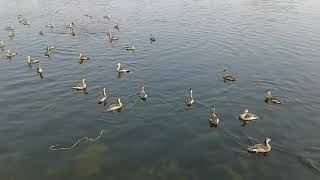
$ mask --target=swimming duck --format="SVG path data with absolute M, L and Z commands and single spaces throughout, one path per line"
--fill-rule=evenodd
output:
M 281 101 L 275 97 L 274 98 L 271 94 L 271 90 L 267 90 L 266 93 L 266 97 L 265 102 L 270 103 L 270 102 L 276 104 L 281 104 Z
M 156 39 L 152 36 L 154 35 L 150 34 L 150 38 L 149 38 L 151 43 L 156 41 Z
M 144 89 L 144 87 L 143 85 L 140 89 L 140 91 L 139 95 L 142 100 L 146 100 L 147 98 L 147 94 Z
M 120 73 L 126 73 L 131 72 L 123 67 L 122 66 L 120 63 L 117 63 L 117 72 Z
M 102 17 L 105 19 L 110 20 L 111 18 L 111 17 L 108 13 L 107 15 Z
M 135 49 L 134 45 L 133 44 L 132 42 L 131 46 L 129 46 L 125 47 L 125 50 L 132 51 L 136 50 Z
M 27 62 L 30 66 L 32 64 L 36 64 L 40 62 L 39 60 L 32 59 L 31 56 L 27 56 Z
M 15 36 L 13 35 L 15 35 L 13 31 L 9 31 L 8 36 L 11 38 Z
M 229 74 L 227 70 L 224 70 L 224 73 L 223 78 L 225 82 L 228 81 L 235 81 L 235 78 L 230 74 Z
M 108 112 L 113 111 L 119 111 L 122 107 L 121 99 L 119 97 L 117 100 L 117 103 L 110 105 L 107 109 L 107 111 L 110 111 Z
M 67 29 L 71 29 L 75 26 L 75 22 L 71 22 L 70 24 L 66 26 Z
M 79 57 L 80 61 L 83 61 L 91 59 L 90 58 L 86 56 L 82 53 L 81 52 Z
M 272 149 L 269 143 L 271 140 L 270 138 L 266 137 L 264 144 L 257 144 L 252 146 L 248 148 L 248 152 L 255 153 L 267 153 L 271 151 Z
M 3 29 L 6 29 L 4 30 L 14 31 L 14 29 L 13 25 L 11 25 L 9 26 Z
M 185 100 L 187 106 L 191 106 L 194 102 L 194 99 L 192 94 L 192 90 L 190 87 L 188 95 Z
M 248 109 L 245 109 L 245 111 L 239 115 L 239 118 L 244 121 L 250 121 L 255 120 L 259 118 L 258 116 L 252 113 L 249 113 Z
M 120 39 L 116 36 L 112 36 L 111 38 L 110 36 L 110 41 L 115 41 Z
M 85 82 L 85 79 L 82 79 L 82 82 L 79 84 L 73 86 L 72 89 L 79 90 L 85 90 L 87 86 Z
M 15 56 L 16 56 L 16 53 L 9 50 L 7 50 L 6 55 L 6 57 L 10 59 Z
M 46 27 L 53 29 L 54 27 L 53 23 L 51 22 L 47 24 Z
M 215 107 L 212 106 L 211 109 L 211 113 L 209 117 L 209 120 L 210 126 L 217 127 L 219 122 L 219 118 L 217 116 L 215 112 Z
M 119 27 L 118 24 L 115 24 L 114 27 L 116 29 L 119 31 Z
M 43 36 L 44 35 L 43 31 L 40 31 L 39 34 L 41 36 Z
M 105 103 L 107 99 L 106 88 L 103 88 L 102 93 L 98 98 L 98 104 L 100 104 L 104 102 Z
M 49 57 L 50 56 L 52 51 L 55 49 L 55 46 L 51 46 L 47 45 L 46 50 L 46 51 L 45 55 Z
M 3 42 L 4 41 L 0 41 L 0 49 L 3 49 L 5 46 Z
M 29 26 L 30 25 L 30 21 L 25 19 L 23 19 L 22 24 L 25 25 Z
M 43 74 L 44 70 L 42 68 L 40 63 L 39 62 L 38 69 L 37 67 L 36 72 L 41 76 L 39 77 L 43 78 Z

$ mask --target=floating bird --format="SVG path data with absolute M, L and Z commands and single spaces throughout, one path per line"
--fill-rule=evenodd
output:
M 120 40 L 119 39 L 117 36 L 113 36 L 111 30 L 110 32 L 110 28 L 108 32 L 107 31 L 107 35 L 108 35 L 111 42 L 116 40 Z
M 194 99 L 192 94 L 192 90 L 190 87 L 188 94 L 188 95 L 185 100 L 187 106 L 191 106 L 194 102 Z
M 266 137 L 264 144 L 257 144 L 248 148 L 248 152 L 253 153 L 267 153 L 271 151 L 272 149 L 269 143 L 271 140 L 270 138 Z
M 127 69 L 126 69 L 123 67 L 122 66 L 120 63 L 117 63 L 117 72 L 120 73 L 127 73 L 131 72 Z
M 43 31 L 40 31 L 39 34 L 41 36 L 43 36 L 44 35 Z
M 72 89 L 79 90 L 86 90 L 87 86 L 85 82 L 85 79 L 82 79 L 82 82 L 79 84 L 73 86 Z
M 51 53 L 55 48 L 55 46 L 51 46 L 47 45 L 46 51 L 45 55 L 49 57 L 51 54 Z
M 211 127 L 217 127 L 219 122 L 219 118 L 217 116 L 215 112 L 215 107 L 212 106 L 211 109 L 211 113 L 209 117 L 209 122 Z
M 115 24 L 114 27 L 116 29 L 119 31 L 119 27 L 118 24 Z
M 117 100 L 117 103 L 110 105 L 107 109 L 107 111 L 110 111 L 108 112 L 113 111 L 117 111 L 121 110 L 122 106 L 121 100 L 119 97 Z
M 135 49 L 135 47 L 132 42 L 131 46 L 129 46 L 125 47 L 125 50 L 132 51 L 136 50 Z
M 9 31 L 8 36 L 11 38 L 15 36 L 14 32 L 13 31 Z
M 39 77 L 43 78 L 43 74 L 44 70 L 42 68 L 40 63 L 39 62 L 38 69 L 37 67 L 36 72 L 41 76 Z
M 83 61 L 91 59 L 90 58 L 86 56 L 82 53 L 81 52 L 79 57 L 80 61 Z
M 249 113 L 248 109 L 245 109 L 245 111 L 239 115 L 239 118 L 244 121 L 250 121 L 255 120 L 260 118 L 256 115 L 252 113 Z
M 113 36 L 111 37 L 110 38 L 111 43 L 113 41 L 119 40 L 120 39 L 116 36 Z
M 39 60 L 32 59 L 31 56 L 27 56 L 27 62 L 30 66 L 32 64 L 36 64 L 40 62 Z
M 9 50 L 7 50 L 6 55 L 7 58 L 10 59 L 15 56 L 16 56 L 17 53 L 13 52 Z
M 270 102 L 276 104 L 281 104 L 282 102 L 278 99 L 277 98 L 272 96 L 271 94 L 271 90 L 267 90 L 266 93 L 266 97 L 265 102 L 270 103 Z
M 235 78 L 230 74 L 229 74 L 227 70 L 222 71 L 224 72 L 223 78 L 225 82 L 228 81 L 235 81 Z
M 3 41 L 0 41 L 0 49 L 3 49 L 5 46 Z
M 46 27 L 53 29 L 54 27 L 53 23 L 51 22 L 47 24 Z
M 5 30 L 14 31 L 14 29 L 13 25 L 11 25 L 9 26 L 4 28 Z
M 104 19 L 111 20 L 111 16 L 108 14 L 105 16 L 103 16 Z
M 30 21 L 26 19 L 23 19 L 22 24 L 25 25 L 29 26 L 30 25 Z
M 143 100 L 145 101 L 147 98 L 147 92 L 146 94 L 145 90 L 143 85 L 140 89 L 139 97 Z
M 154 35 L 150 34 L 150 38 L 149 39 L 151 43 L 156 41 L 156 39 L 152 36 Z
M 75 26 L 75 22 L 71 22 L 70 24 L 66 26 L 67 29 L 71 29 Z
M 107 99 L 106 88 L 103 88 L 102 93 L 98 98 L 98 104 L 105 103 Z

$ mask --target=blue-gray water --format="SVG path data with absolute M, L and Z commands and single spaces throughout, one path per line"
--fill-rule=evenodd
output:
M 0 54 L 0 179 L 66 179 L 114 179 L 118 180 L 137 179 L 195 180 L 216 179 L 248 180 L 253 179 L 319 179 L 320 175 L 320 110 L 320 23 L 320 0 L 179 0 L 174 1 L 130 0 L 65 1 L 61 0 L 0 0 L 0 29 L 13 24 L 16 29 L 16 36 L 11 41 L 5 30 L 0 30 L 0 38 L 12 50 L 19 54 L 11 60 L 5 59 L 4 52 Z M 125 104 L 121 113 L 108 113 L 104 107 L 95 103 L 103 87 L 106 87 L 109 95 L 108 105 L 120 96 Z M 265 157 L 246 153 L 247 146 L 264 140 L 266 136 L 271 137 L 272 152 Z M 105 132 L 97 142 L 83 142 L 70 151 L 49 151 L 48 146 L 55 144 L 70 146 L 79 138 L 84 136 L 97 137 L 101 129 Z M 242 128 L 237 115 L 246 107 L 263 118 Z M 36 65 L 29 69 L 26 63 L 27 54 L 40 59 L 45 71 L 43 80 L 35 72 Z M 270 105 L 263 102 L 265 89 L 273 89 L 273 94 L 286 101 L 282 106 Z M 208 127 L 208 107 L 214 105 L 221 122 L 217 129 Z M 88 94 L 72 91 L 71 86 L 79 82 L 84 77 L 88 83 Z M 237 74 L 238 80 L 230 85 L 222 81 L 223 68 Z M 192 86 L 196 103 L 190 108 L 185 106 L 184 100 L 187 90 Z M 130 73 L 119 78 L 115 70 L 117 61 L 131 69 Z M 140 85 L 144 85 L 150 97 L 147 102 L 140 101 L 137 95 Z M 43 51 L 47 44 L 58 46 L 52 58 L 45 57 Z M 105 36 L 109 27 L 121 39 L 111 44 Z M 64 27 L 72 21 L 76 22 L 76 36 L 72 37 Z M 20 25 L 17 20 L 18 13 L 30 19 L 30 27 Z M 79 52 L 85 52 L 91 59 L 83 64 L 79 64 Z M 133 55 L 122 48 L 133 42 L 137 49 Z M 51 31 L 44 27 L 50 20 L 57 26 Z M 148 39 L 151 32 L 158 39 L 151 45 Z M 113 19 L 108 24 L 103 18 L 108 12 Z M 119 23 L 120 33 L 112 28 L 115 23 Z M 94 19 L 88 19 L 84 14 L 91 14 Z M 44 30 L 44 36 L 39 36 L 39 30 Z

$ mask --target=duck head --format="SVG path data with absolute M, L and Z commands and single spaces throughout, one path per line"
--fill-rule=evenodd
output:
M 249 112 L 247 108 L 246 110 L 245 108 L 244 113 L 248 113 Z
M 119 97 L 117 100 L 118 104 L 121 104 L 121 99 Z
M 265 142 L 266 145 L 268 143 L 272 140 L 268 137 L 266 137 Z

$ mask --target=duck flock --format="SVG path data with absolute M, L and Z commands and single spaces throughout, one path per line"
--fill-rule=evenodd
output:
M 266 137 L 264 143 L 254 145 L 247 148 L 248 152 L 265 154 L 271 151 L 271 147 L 269 143 L 272 140 L 268 137 Z M 256 120 L 260 118 L 259 116 L 252 113 L 246 108 L 239 116 L 239 120 L 243 121 L 243 126 L 252 121 Z M 42 79 L 45 72 L 41 65 L 40 60 L 34 59 L 30 54 L 26 58 L 26 63 L 31 66 L 37 65 L 36 72 Z M 220 120 L 217 114 L 214 105 L 210 109 L 209 119 L 209 123 L 211 127 L 217 128 L 219 124 Z M 19 54 L 18 53 L 6 48 L 6 43 L 0 40 L 0 48 L 2 52 L 5 52 L 5 57 L 10 60 Z M 116 102 L 110 105 L 106 109 L 106 111 L 111 112 L 118 112 L 122 109 L 123 103 L 119 97 Z M 281 104 L 284 102 L 271 95 L 271 90 L 266 90 L 266 95 L 265 102 L 273 104 Z M 102 104 L 105 106 L 107 105 L 108 96 L 106 88 L 102 88 L 101 94 L 97 99 L 97 103 Z M 86 79 L 82 79 L 80 83 L 75 85 L 71 86 L 71 88 L 77 91 L 81 91 L 86 92 L 87 88 Z M 224 69 L 221 80 L 231 83 L 236 80 L 235 76 Z M 190 88 L 186 97 L 185 102 L 186 106 L 192 106 L 195 101 L 193 94 L 192 88 Z M 130 70 L 126 68 L 121 63 L 117 63 L 115 69 L 119 74 L 130 73 Z M 146 91 L 144 86 L 140 86 L 139 98 L 144 101 L 148 100 L 148 95 Z M 8 38 L 13 39 L 15 35 L 15 30 L 12 24 L 9 26 L 4 28 L 4 30 L 8 31 Z M 76 36 L 75 32 L 76 24 L 75 22 L 71 22 L 70 24 L 65 26 L 72 36 Z M 30 26 L 30 20 L 26 18 L 22 15 L 17 16 L 19 22 L 21 25 Z M 118 36 L 114 36 L 111 30 L 109 29 L 106 34 L 106 36 L 111 42 L 120 40 Z M 55 46 L 47 45 L 44 55 L 50 57 L 55 50 Z M 80 64 L 90 59 L 91 58 L 82 53 L 81 52 L 79 56 Z M 136 49 L 133 43 L 132 44 L 124 48 L 124 50 L 131 51 L 135 51 Z M 54 24 L 51 22 L 44 27 L 52 29 L 55 28 Z M 149 39 L 150 43 L 154 43 L 156 39 L 151 33 Z M 108 14 L 102 17 L 108 22 L 111 20 L 111 16 Z M 115 30 L 119 31 L 119 25 L 115 23 L 114 28 Z M 42 36 L 45 34 L 41 30 L 38 35 Z M 86 17 L 92 18 L 93 17 L 87 14 Z

